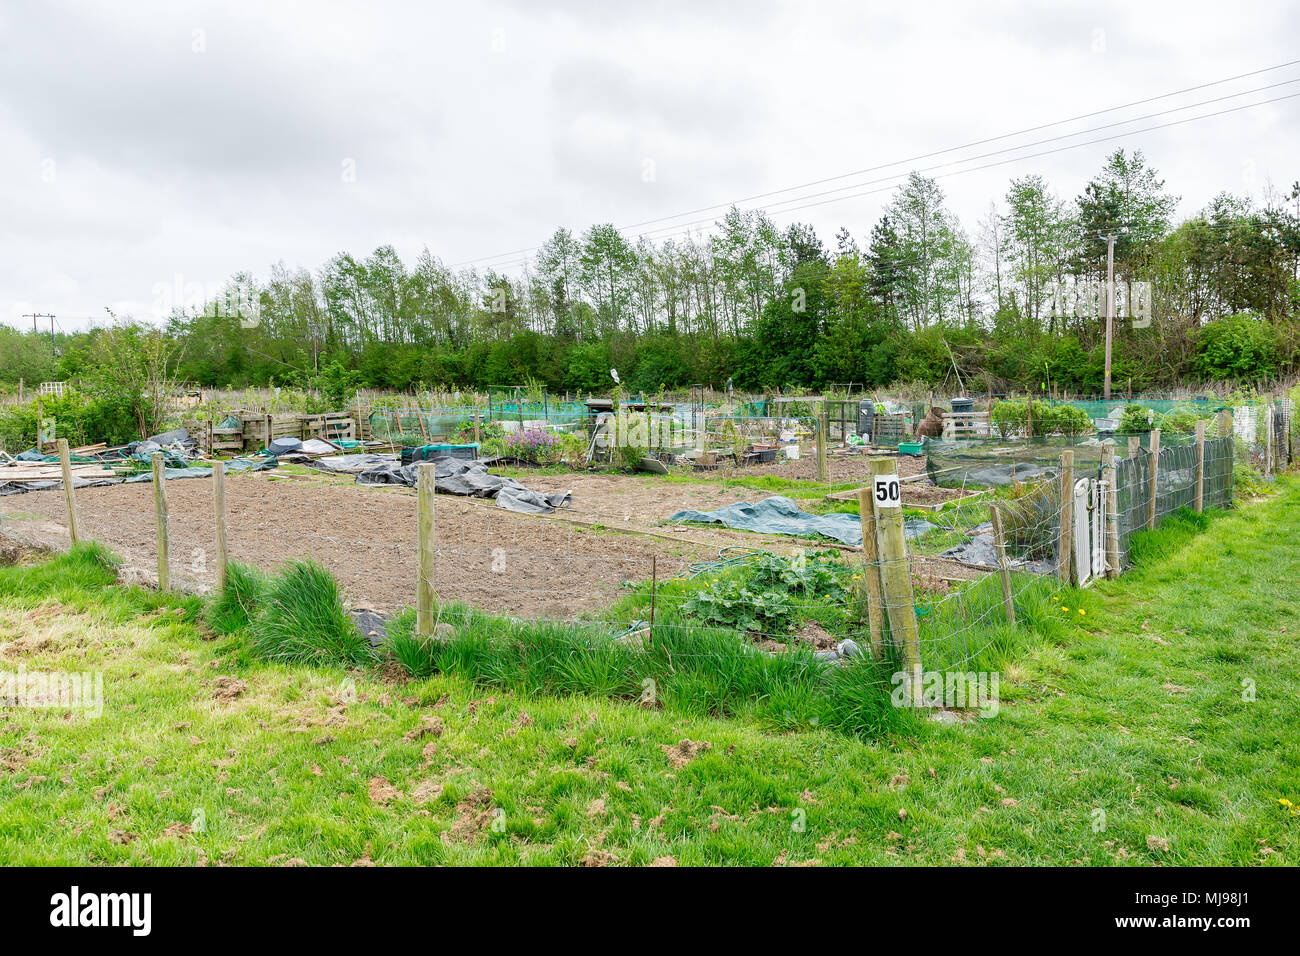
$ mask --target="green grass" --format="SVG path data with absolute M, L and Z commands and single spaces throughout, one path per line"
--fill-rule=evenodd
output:
M 681 864 L 861 863 L 1287 865 L 1300 855 L 1300 822 L 1278 800 L 1300 801 L 1295 699 L 1300 693 L 1295 582 L 1300 579 L 1300 486 L 1283 477 L 1273 498 L 1205 521 L 1176 519 L 1153 536 L 1134 537 L 1135 569 L 1085 591 L 1035 596 L 1038 623 L 1002 654 L 999 714 L 954 727 L 908 720 L 860 737 L 814 722 L 782 680 L 767 685 L 770 700 L 715 708 L 709 688 L 675 659 L 682 679 L 659 708 L 643 706 L 611 659 L 576 663 L 567 677 L 534 659 L 566 660 L 572 650 L 567 632 L 540 633 L 538 652 L 482 653 L 490 642 L 518 643 L 523 631 L 491 631 L 473 616 L 457 669 L 404 681 L 372 668 L 265 661 L 252 653 L 247 630 L 214 638 L 200 624 L 200 600 L 112 586 L 112 559 L 94 549 L 0 571 L 0 669 L 103 671 L 104 717 L 93 719 L 52 708 L 6 708 L 0 731 L 0 862 L 8 864 L 541 863 L 608 862 L 637 865 L 668 857 Z M 684 738 L 710 744 L 685 762 L 664 751 Z M 216 680 L 242 682 L 244 691 L 215 699 Z M 761 691 L 760 677 L 739 671 L 737 691 Z M 876 700 L 856 701 L 870 715 Z
M 228 565 L 225 587 L 214 597 L 207 610 L 206 617 L 207 623 L 218 633 L 227 634 L 250 626 L 258 611 L 265 602 L 269 579 L 261 570 L 253 566 L 235 562 Z
M 254 649 L 263 658 L 281 662 L 363 664 L 373 659 L 373 650 L 369 641 L 358 629 L 344 608 L 341 590 L 335 580 L 323 566 L 311 560 L 289 562 L 263 589 L 261 606 L 249 625 Z M 247 591 L 249 579 L 241 575 L 227 581 L 227 594 L 222 596 L 223 605 L 238 602 L 241 596 L 232 587 L 243 577 Z

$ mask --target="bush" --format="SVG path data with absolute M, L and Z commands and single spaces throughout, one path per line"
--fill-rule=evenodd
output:
M 1139 404 L 1131 403 L 1126 406 L 1122 415 L 1117 431 L 1122 434 L 1136 434 L 1150 431 L 1155 425 L 1155 414 L 1153 410 Z
M 1194 366 L 1204 379 L 1215 381 L 1260 381 L 1274 377 L 1278 372 L 1281 360 L 1279 345 L 1275 331 L 1266 321 L 1245 313 L 1238 313 L 1206 324 L 1196 336 L 1197 355 Z
M 267 586 L 264 607 L 252 623 L 253 643 L 258 654 L 266 659 L 290 662 L 359 664 L 368 662 L 375 657 L 369 639 L 361 633 L 343 606 L 340 588 L 330 573 L 315 561 L 305 560 L 291 563 Z
M 1068 436 L 1075 436 L 1092 432 L 1092 421 L 1083 409 L 1070 405 L 1052 406 L 1045 402 L 1034 400 L 1032 406 L 1033 436 L 1045 436 L 1059 432 Z M 1029 403 L 1023 400 L 1003 400 L 994 405 L 991 415 L 991 425 L 1003 439 L 1008 438 L 1017 433 L 1027 433 L 1029 429 Z

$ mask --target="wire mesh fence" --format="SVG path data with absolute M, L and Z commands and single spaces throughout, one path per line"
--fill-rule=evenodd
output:
M 1236 435 L 1166 444 L 1156 432 L 1133 440 L 930 443 L 927 461 L 898 457 L 871 461 L 844 446 L 831 449 L 818 416 L 705 419 L 704 435 L 751 451 L 769 437 L 830 458 L 841 451 L 839 476 L 828 466 L 806 479 L 792 479 L 804 506 L 860 524 L 857 540 L 812 540 L 666 520 L 681 504 L 702 505 L 738 495 L 726 481 L 673 484 L 631 475 L 618 479 L 577 476 L 590 489 L 553 514 L 520 514 L 481 498 L 429 494 L 426 503 L 408 486 L 345 484 L 340 475 L 231 475 L 224 509 L 217 509 L 207 481 L 163 482 L 169 507 L 161 520 L 151 486 L 80 489 L 83 537 L 101 538 L 137 563 L 155 562 L 166 552 L 174 584 L 212 587 L 217 577 L 212 541 L 223 539 L 222 558 L 272 571 L 290 560 L 316 561 L 337 580 L 365 632 L 380 643 L 397 635 L 432 663 L 461 643 L 483 655 L 564 654 L 573 680 L 598 678 L 593 661 L 615 661 L 605 678 L 621 687 L 638 674 L 687 661 L 722 672 L 735 667 L 844 669 L 862 686 L 891 686 L 902 672 L 979 670 L 1013 642 L 1016 628 L 1041 626 L 1061 585 L 1119 572 L 1137 530 L 1156 526 L 1179 508 L 1228 506 L 1233 498 L 1233 462 L 1244 442 Z M 1262 432 L 1280 462 L 1293 425 L 1289 404 L 1277 403 Z M 929 476 L 935 483 L 917 487 L 948 495 L 925 507 L 909 507 L 909 479 Z M 887 498 L 873 499 L 883 478 Z

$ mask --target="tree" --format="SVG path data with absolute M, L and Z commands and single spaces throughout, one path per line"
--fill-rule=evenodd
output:
M 179 349 L 161 331 L 130 319 L 120 320 L 110 311 L 113 324 L 96 332 L 91 342 L 80 384 L 81 389 L 99 401 L 123 403 L 135 421 L 141 438 L 160 432 L 165 427 L 169 401 L 177 390 L 173 372 Z

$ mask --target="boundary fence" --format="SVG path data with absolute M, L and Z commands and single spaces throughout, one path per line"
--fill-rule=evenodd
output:
M 889 662 L 918 696 L 925 669 L 953 670 L 968 666 L 1037 612 L 1051 589 L 1122 573 L 1134 532 L 1159 527 L 1174 510 L 1231 506 L 1234 463 L 1243 447 L 1229 413 L 1221 413 L 1209 438 L 1203 421 L 1187 444 L 1163 445 L 1159 429 L 1121 444 L 1101 443 L 1096 460 L 1080 456 L 1081 446 L 1062 449 L 1052 467 L 1043 469 L 1038 451 L 1023 495 L 966 497 L 927 519 L 929 527 L 916 534 L 904 511 L 896 458 L 873 457 L 865 486 L 856 489 L 862 546 L 781 540 L 785 553 L 837 551 L 845 585 L 799 608 L 826 623 L 820 657 L 850 663 L 854 657 Z M 693 619 L 685 607 L 696 593 L 675 583 L 705 573 L 725 573 L 763 555 L 754 548 L 706 563 L 689 553 L 690 534 L 654 533 L 674 541 L 677 550 L 634 546 L 622 538 L 604 549 L 587 545 L 601 534 L 642 533 L 611 507 L 579 504 L 552 517 L 515 514 L 482 502 L 434 495 L 434 463 L 422 463 L 415 493 L 397 488 L 397 499 L 351 497 L 340 503 L 321 495 L 314 505 L 337 532 L 306 536 L 267 517 L 261 533 L 277 536 L 276 561 L 326 553 L 364 566 L 369 551 L 386 553 L 385 567 L 399 569 L 401 597 L 367 607 L 389 617 L 413 608 L 418 638 L 442 641 L 442 624 L 459 633 L 475 629 L 519 637 L 521 628 L 565 624 L 596 642 L 618 641 L 629 648 L 665 646 L 671 654 L 726 658 L 717 642 L 725 625 Z M 581 570 L 589 565 L 629 583 L 629 599 L 585 613 L 520 613 L 532 599 L 541 607 L 557 588 L 546 573 L 547 562 Z M 197 533 L 211 541 L 217 587 L 225 582 L 233 550 L 226 522 L 230 506 L 224 464 L 215 462 L 210 513 Z M 154 541 L 159 588 L 173 588 L 172 524 L 161 452 L 152 456 Z M 1289 405 L 1266 413 L 1264 459 L 1279 470 L 1293 460 L 1293 423 Z M 995 556 L 987 566 L 960 573 L 939 549 L 974 533 L 988 535 Z M 792 632 L 749 627 L 731 629 L 749 651 L 778 659 Z M 83 537 L 67 441 L 58 441 L 69 538 L 75 546 Z M 357 530 L 392 516 L 401 500 L 401 535 L 369 537 Z M 515 602 L 499 614 L 473 610 L 493 595 L 511 595 Z M 825 412 L 812 422 L 824 457 Z M 863 680 L 886 681 L 880 672 L 863 672 Z

